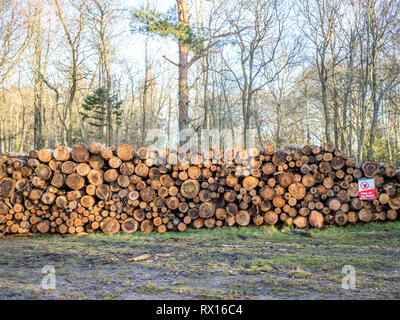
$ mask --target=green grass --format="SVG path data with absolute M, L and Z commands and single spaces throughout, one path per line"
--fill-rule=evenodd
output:
M 289 277 L 295 278 L 297 279 L 310 278 L 312 277 L 312 273 L 308 272 L 304 270 L 300 267 L 296 267 L 298 268 L 293 269 L 288 272 Z

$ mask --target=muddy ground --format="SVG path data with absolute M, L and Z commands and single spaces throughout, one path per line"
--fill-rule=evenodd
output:
M 99 233 L 82 236 L 45 235 L 17 238 L 0 238 L 0 299 L 400 299 L 400 222 L 383 224 L 374 224 L 341 228 L 333 227 L 322 230 L 310 230 L 311 237 L 297 234 L 290 229 L 279 231 L 272 227 L 252 228 L 233 228 L 209 230 L 190 230 L 184 233 L 150 234 L 126 234 L 108 235 Z M 56 288 L 44 290 L 41 285 L 43 277 L 42 268 L 47 265 L 55 267 Z M 342 289 L 342 280 L 346 274 L 341 272 L 346 264 L 353 266 L 356 274 L 355 289 Z M 143 254 L 150 254 L 152 258 L 139 262 L 131 262 L 127 260 Z

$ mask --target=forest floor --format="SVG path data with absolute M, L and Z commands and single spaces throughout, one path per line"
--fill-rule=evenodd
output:
M 0 299 L 400 299 L 400 222 L 339 228 L 331 227 L 321 230 L 310 230 L 308 236 L 295 233 L 291 229 L 279 230 L 271 227 L 251 228 L 232 228 L 208 230 L 189 230 L 183 233 L 149 234 L 140 233 L 108 235 L 100 233 L 82 236 L 41 235 L 30 237 L 0 238 Z M 46 265 L 55 266 L 56 289 L 42 289 L 41 284 L 43 277 L 42 268 Z M 342 289 L 342 279 L 347 275 L 341 271 L 345 265 L 353 265 L 356 276 L 355 288 L 351 290 Z M 151 259 L 138 262 L 127 261 L 142 254 L 151 254 Z

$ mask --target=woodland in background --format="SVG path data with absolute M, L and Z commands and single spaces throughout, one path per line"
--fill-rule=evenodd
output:
M 161 138 L 165 147 L 178 145 L 178 129 L 189 128 L 198 133 L 201 128 L 220 130 L 242 127 L 243 145 L 247 143 L 246 129 L 254 129 L 257 145 L 320 144 L 329 140 L 358 161 L 372 159 L 400 165 L 400 1 L 356 0 L 331 1 L 317 0 L 280 1 L 276 0 L 232 0 L 228 1 L 184 0 L 171 1 L 170 9 L 162 13 L 157 8 L 160 2 L 136 1 L 130 3 L 108 0 L 0 0 L 0 151 L 23 151 L 98 140 L 108 145 L 131 144 L 136 147 L 146 146 L 146 133 L 157 127 L 164 133 Z

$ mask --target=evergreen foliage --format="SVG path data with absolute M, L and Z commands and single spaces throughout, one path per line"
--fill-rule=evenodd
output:
M 100 87 L 91 94 L 86 97 L 83 104 L 82 103 L 83 112 L 81 112 L 82 118 L 83 121 L 87 121 L 89 125 L 95 128 L 105 128 L 107 125 L 107 105 L 108 99 L 106 90 L 104 88 Z M 121 119 L 122 113 L 121 109 L 122 101 L 118 100 L 116 94 L 109 97 L 110 103 L 111 115 L 114 119 L 117 126 L 121 125 Z M 91 133 L 96 133 L 92 131 Z
M 171 37 L 177 40 L 182 45 L 188 45 L 191 50 L 198 54 L 202 53 L 204 40 L 200 35 L 196 34 L 193 28 L 178 21 L 176 13 L 177 9 L 174 7 L 164 13 L 149 9 L 137 9 L 132 11 L 131 31 L 134 33 L 138 32 L 144 34 L 151 33 L 156 34 L 164 38 Z

